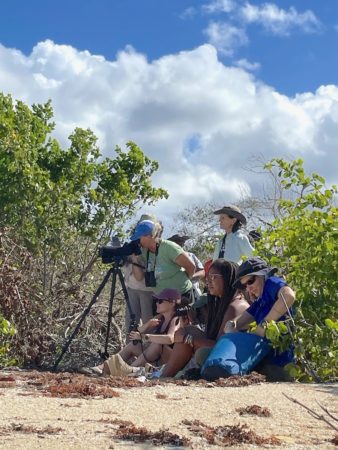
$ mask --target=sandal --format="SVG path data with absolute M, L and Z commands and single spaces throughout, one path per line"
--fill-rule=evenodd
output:
M 80 367 L 78 370 L 79 373 L 90 376 L 96 375 L 94 376 L 99 376 L 103 375 L 103 369 L 98 366 L 93 366 L 95 367 Z

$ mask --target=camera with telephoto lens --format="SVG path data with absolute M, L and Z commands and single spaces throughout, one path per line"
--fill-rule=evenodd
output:
M 136 332 L 138 331 L 138 324 L 135 318 L 131 320 L 129 327 L 129 333 L 133 331 Z M 143 339 L 138 340 L 136 339 L 132 341 L 134 345 L 135 345 Z
M 180 317 L 186 317 L 188 316 L 190 311 L 191 311 L 191 307 L 189 306 L 183 306 L 181 307 L 176 309 L 175 316 Z
M 128 256 L 133 254 L 137 255 L 141 254 L 141 249 L 139 240 L 132 241 L 121 246 L 120 239 L 116 236 L 114 236 L 111 241 L 110 245 L 99 247 L 99 256 L 101 256 L 103 264 L 107 264 L 114 263 L 118 265 L 123 265 L 127 260 Z

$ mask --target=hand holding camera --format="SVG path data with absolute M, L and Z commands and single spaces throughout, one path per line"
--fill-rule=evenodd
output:
M 140 332 L 136 331 L 131 331 L 129 335 L 129 339 L 134 342 L 135 341 L 142 341 L 142 337 Z

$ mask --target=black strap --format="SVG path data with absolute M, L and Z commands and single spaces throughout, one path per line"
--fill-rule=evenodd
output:
M 222 242 L 218 257 L 219 258 L 224 258 L 225 250 L 225 244 L 226 238 L 226 234 L 225 234 L 222 240 Z
M 159 248 L 161 241 L 159 241 L 156 245 L 155 256 L 153 265 L 153 269 L 149 268 L 149 255 L 150 253 L 148 249 L 147 251 L 146 268 L 145 268 L 147 272 L 151 271 L 151 270 L 155 271 L 157 257 L 159 249 Z

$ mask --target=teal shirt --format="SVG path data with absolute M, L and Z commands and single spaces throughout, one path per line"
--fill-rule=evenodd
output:
M 167 240 L 161 240 L 156 257 L 154 253 L 149 252 L 150 270 L 155 270 L 156 286 L 153 292 L 158 293 L 166 288 L 173 288 L 178 290 L 183 294 L 192 288 L 192 284 L 185 271 L 175 261 L 180 254 L 185 253 L 181 247 L 175 243 Z

